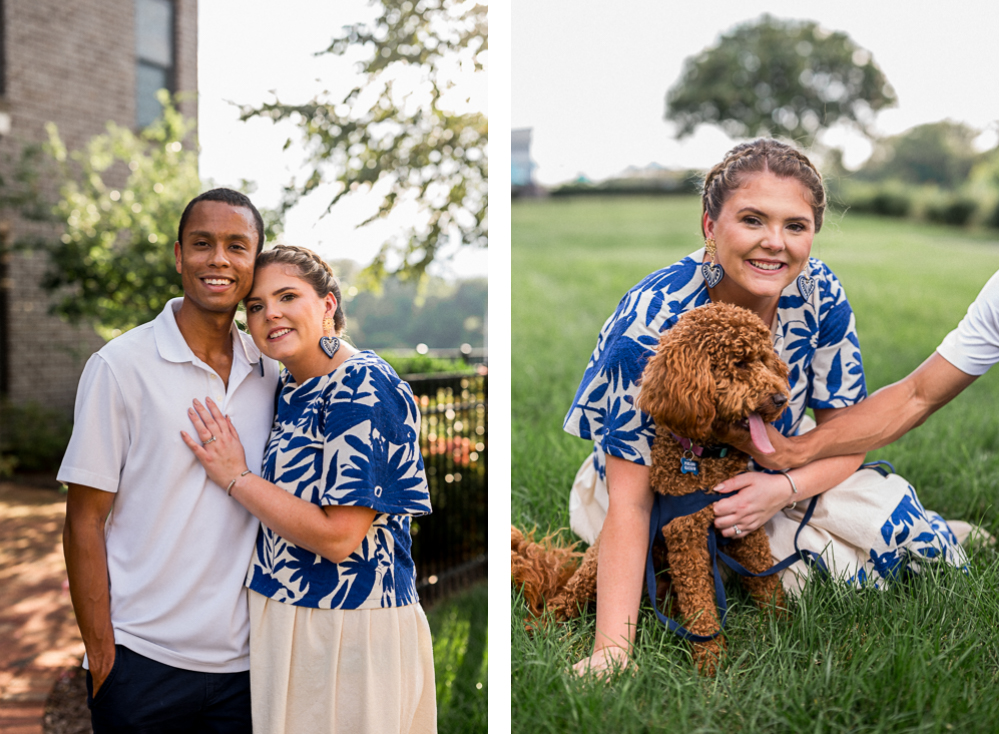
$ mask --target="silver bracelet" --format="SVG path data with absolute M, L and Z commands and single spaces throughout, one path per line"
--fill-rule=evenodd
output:
M 781 474 L 786 477 L 790 484 L 793 492 L 793 496 L 800 494 L 794 481 L 788 472 L 781 472 Z M 793 501 L 790 505 L 787 505 L 785 509 L 794 509 L 797 504 L 797 501 Z
M 231 492 L 236 482 L 241 478 L 246 475 L 251 473 L 251 469 L 247 469 L 236 478 L 232 479 L 226 490 L 227 496 L 231 496 Z

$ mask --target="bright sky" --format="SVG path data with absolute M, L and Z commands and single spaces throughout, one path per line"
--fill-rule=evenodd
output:
M 939 0 L 877 1 L 865 0 L 723 0 L 712 2 L 641 0 L 612 4 L 604 0 L 512 0 L 512 38 L 511 103 L 512 127 L 533 127 L 532 158 L 538 165 L 536 180 L 548 184 L 569 180 L 582 173 L 595 180 L 611 176 L 631 165 L 644 166 L 654 161 L 664 166 L 706 168 L 717 162 L 733 143 L 718 128 L 702 126 L 694 136 L 675 142 L 671 124 L 663 120 L 666 92 L 679 78 L 684 60 L 713 44 L 723 32 L 766 11 L 779 18 L 813 20 L 831 30 L 844 31 L 857 43 L 870 51 L 896 91 L 899 107 L 879 113 L 876 126 L 881 134 L 895 134 L 916 125 L 949 118 L 989 131 L 978 141 L 984 149 L 995 144 L 998 109 L 998 37 L 1000 6 L 995 0 L 966 0 L 948 9 Z M 832 129 L 824 141 L 845 147 L 847 165 L 860 165 L 871 151 L 861 135 Z
M 238 110 L 231 102 L 254 105 L 273 100 L 272 89 L 284 103 L 300 103 L 327 89 L 339 99 L 360 81 L 354 64 L 364 56 L 338 57 L 330 54 L 314 55 L 326 48 L 344 25 L 373 20 L 375 13 L 365 0 L 288 0 L 279 4 L 270 0 L 242 0 L 237 4 L 224 0 L 199 0 L 199 81 L 200 171 L 203 179 L 213 179 L 217 184 L 236 186 L 243 177 L 259 185 L 252 198 L 258 206 L 277 206 L 283 185 L 302 172 L 303 151 L 293 123 L 275 124 L 265 120 L 238 121 Z M 349 258 L 367 265 L 387 238 L 405 225 L 408 213 L 358 229 L 354 226 L 376 212 L 382 196 L 347 196 L 328 216 L 320 217 L 334 194 L 320 190 L 292 209 L 285 218 L 284 242 L 312 248 L 328 259 Z M 435 271 L 444 276 L 475 277 L 486 275 L 487 252 L 466 247 Z M 486 110 L 485 85 L 467 91 L 482 102 L 478 109 Z M 283 152 L 283 144 L 291 136 L 294 146 Z

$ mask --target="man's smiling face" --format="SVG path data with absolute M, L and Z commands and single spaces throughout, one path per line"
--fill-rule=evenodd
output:
M 182 284 L 186 299 L 200 309 L 211 312 L 232 313 L 243 298 L 249 293 L 253 280 L 258 235 L 253 215 L 249 209 L 216 201 L 204 200 L 194 205 L 185 224 L 181 242 L 175 243 L 176 269 L 182 276 Z

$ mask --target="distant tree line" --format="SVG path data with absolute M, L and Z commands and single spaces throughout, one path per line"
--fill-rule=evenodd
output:
M 825 172 L 833 206 L 851 211 L 877 214 L 883 216 L 915 218 L 929 222 L 959 226 L 972 225 L 1000 227 L 1000 198 L 997 193 L 1000 182 L 1000 163 L 997 146 L 985 151 L 977 151 L 973 143 L 981 132 L 965 124 L 945 121 L 917 126 L 901 134 L 876 141 L 874 152 L 867 162 L 856 172 L 846 171 L 835 154 L 829 161 Z
M 464 343 L 476 348 L 483 347 L 487 302 L 487 281 L 485 277 L 452 282 L 431 276 L 421 288 L 414 280 L 401 280 L 391 276 L 385 279 L 379 292 L 357 290 L 350 284 L 361 275 L 359 266 L 351 261 L 336 261 L 333 266 L 341 281 L 347 319 L 346 333 L 353 343 L 362 348 L 381 349 L 412 349 L 420 343 L 434 349 L 457 349 Z

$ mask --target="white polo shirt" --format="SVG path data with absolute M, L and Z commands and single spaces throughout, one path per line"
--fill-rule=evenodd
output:
M 232 327 L 233 362 L 227 388 L 213 369 L 194 355 L 177 326 L 175 314 L 183 299 L 172 299 L 155 320 L 112 340 L 88 360 L 76 396 L 74 431 L 58 474 L 60 482 L 78 484 L 117 494 L 105 528 L 114 641 L 144 656 L 177 668 L 205 672 L 237 672 L 249 669 L 249 625 L 244 579 L 258 531 L 258 521 L 211 480 L 179 435 L 182 430 L 195 436 L 187 411 L 193 400 L 211 397 L 233 419 L 246 452 L 248 467 L 258 474 L 272 422 L 278 374 L 277 363 L 261 355 L 249 336 Z
M 995 273 L 969 308 L 966 315 L 955 329 L 947 335 L 937 350 L 939 354 L 956 367 L 968 375 L 981 376 L 1000 360 L 1000 292 L 999 273 Z

